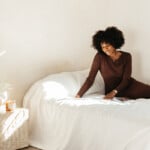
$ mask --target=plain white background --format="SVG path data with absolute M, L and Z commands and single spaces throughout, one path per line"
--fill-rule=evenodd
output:
M 12 84 L 13 89 L 9 91 L 11 99 L 16 99 L 18 104 L 20 105 L 23 97 L 28 88 L 36 81 L 50 74 L 65 71 L 81 70 L 90 67 L 93 58 L 96 52 L 91 46 L 92 35 L 99 29 L 104 29 L 108 26 L 116 26 L 123 31 L 126 39 L 126 43 L 122 48 L 122 50 L 131 52 L 133 57 L 133 71 L 132 76 L 141 81 L 148 83 L 150 83 L 150 65 L 149 67 L 150 59 L 150 50 L 149 46 L 150 40 L 150 19 L 149 7 L 150 3 L 149 0 L 73 0 L 0 0 L 0 80 L 8 82 Z

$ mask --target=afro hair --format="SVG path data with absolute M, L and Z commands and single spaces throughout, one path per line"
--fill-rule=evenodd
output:
M 114 48 L 118 49 L 122 47 L 125 42 L 124 36 L 122 32 L 123 31 L 121 31 L 115 27 L 112 26 L 112 27 L 105 28 L 107 29 L 103 31 L 103 30 L 98 31 L 94 34 L 92 38 L 93 40 L 93 46 L 98 52 L 103 53 L 100 43 L 105 42 L 111 44 Z

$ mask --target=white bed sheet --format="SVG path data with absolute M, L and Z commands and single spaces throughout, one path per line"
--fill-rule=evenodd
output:
M 23 106 L 29 108 L 30 116 L 29 122 L 30 134 L 30 145 L 46 150 L 150 150 L 150 99 L 143 99 L 133 100 L 122 102 L 115 98 L 112 101 L 103 99 L 103 95 L 97 94 L 87 95 L 86 97 L 77 99 L 72 97 L 68 97 L 63 99 L 55 100 L 51 99 L 51 100 L 44 99 L 43 94 L 40 89 L 33 89 L 25 96 Z

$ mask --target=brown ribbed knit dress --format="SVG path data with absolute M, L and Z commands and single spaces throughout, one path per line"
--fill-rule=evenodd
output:
M 93 83 L 95 78 L 98 71 L 100 71 L 101 74 L 104 80 L 105 86 L 105 94 L 109 93 L 110 92 L 114 89 L 116 89 L 118 92 L 116 96 L 119 97 L 126 97 L 134 99 L 141 98 L 150 98 L 150 85 L 147 85 L 141 82 L 137 81 L 133 78 L 131 77 L 132 65 L 132 61 L 131 56 L 130 54 L 126 52 L 120 51 L 122 53 L 118 60 L 114 61 L 108 56 L 106 55 L 97 53 L 94 58 L 92 66 L 88 76 L 85 82 L 79 91 L 78 94 L 81 96 L 90 88 Z

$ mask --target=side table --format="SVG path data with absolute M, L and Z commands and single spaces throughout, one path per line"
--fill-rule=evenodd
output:
M 16 108 L 15 110 L 8 112 L 0 113 L 0 150 L 14 150 L 19 149 L 25 147 L 27 147 L 29 145 L 28 142 L 28 123 L 29 113 L 27 109 L 23 108 Z

